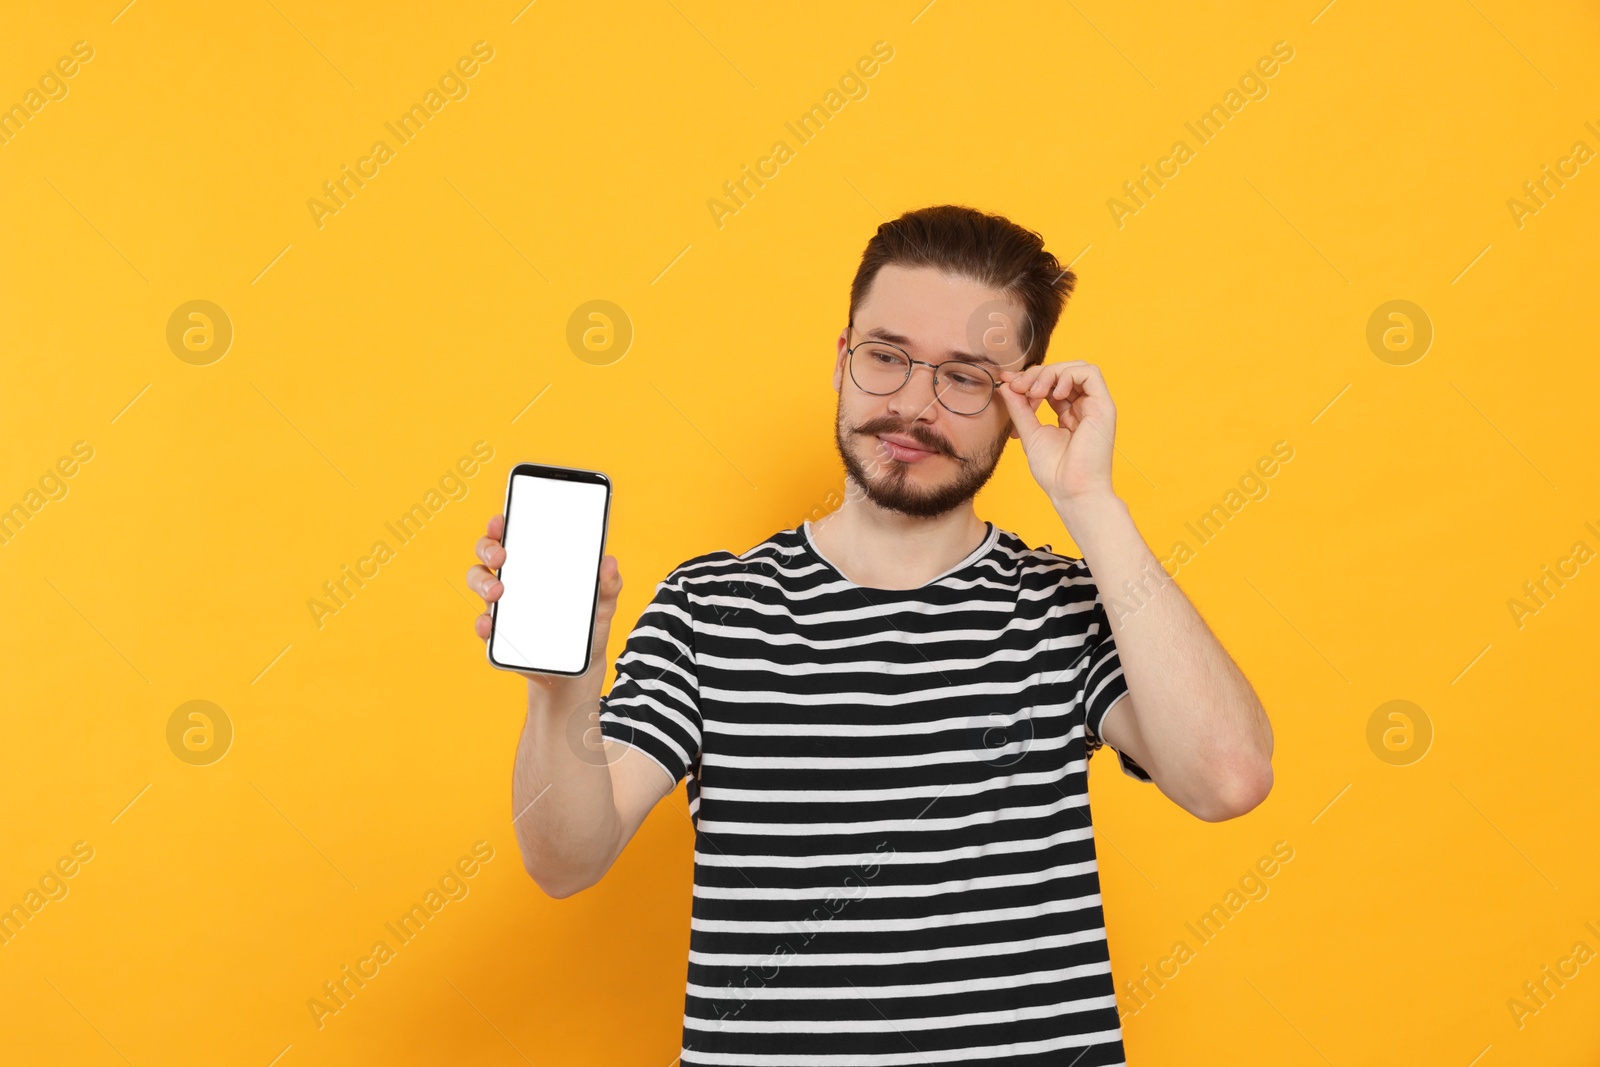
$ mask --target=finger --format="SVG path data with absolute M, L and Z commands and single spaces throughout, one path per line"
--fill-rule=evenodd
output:
M 1020 395 L 1027 395 L 1037 382 L 1040 374 L 1040 368 L 1034 367 L 1020 373 L 1008 379 L 1006 383 L 1016 392 Z
M 1020 371 L 1014 370 L 1001 370 L 1000 377 L 1004 380 L 1009 381 L 1013 379 L 1032 380 L 1045 371 L 1054 372 L 1064 368 L 1074 367 L 1093 366 L 1086 361 L 1082 360 L 1069 360 L 1047 364 L 1038 364 Z
M 486 612 L 479 615 L 475 620 L 474 626 L 476 634 L 483 640 L 487 641 L 491 632 L 492 622 L 490 614 Z
M 1084 382 L 1093 368 L 1084 361 L 1078 360 L 1054 365 L 1057 371 L 1050 393 L 1053 398 L 1064 399 L 1069 398 L 1074 390 Z
M 1069 363 L 1059 363 L 1041 367 L 1041 373 L 1031 392 L 1042 398 L 1059 396 L 1064 382 L 1069 388 L 1078 369 Z
M 487 603 L 493 603 L 503 594 L 504 586 L 488 568 L 478 563 L 469 569 L 466 576 L 467 584 Z
M 1065 374 L 1052 393 L 1052 402 L 1058 399 L 1066 403 L 1081 407 L 1081 402 L 1088 398 L 1099 398 L 1110 406 L 1111 402 L 1103 376 L 1097 367 L 1090 364 L 1083 364 Z
M 1075 375 L 1076 380 L 1083 386 L 1083 390 L 1086 395 L 1109 397 L 1109 393 L 1103 373 L 1099 367 L 1093 364 L 1083 364 L 1082 373 Z
M 1042 425 L 1034 410 L 1035 404 L 1013 391 L 1008 389 L 1000 392 L 1010 414 L 1014 429 L 1019 438 L 1025 438 Z
M 602 558 L 599 574 L 599 598 L 601 609 L 607 613 L 614 611 L 623 583 L 619 564 L 615 556 L 607 555 Z
M 504 565 L 505 551 L 500 541 L 496 537 L 486 536 L 478 540 L 474 550 L 480 561 L 490 568 L 497 569 Z
M 488 536 L 498 541 L 503 540 L 504 524 L 504 517 L 503 513 L 498 513 L 491 517 L 488 523 L 487 532 Z
M 1039 365 L 1015 374 L 1003 371 L 1001 376 L 1004 381 L 1015 385 L 1019 384 L 1030 388 L 1037 383 L 1044 382 L 1054 383 L 1064 380 L 1083 380 L 1091 374 L 1099 374 L 1098 368 L 1084 360 L 1072 360 L 1056 363 Z

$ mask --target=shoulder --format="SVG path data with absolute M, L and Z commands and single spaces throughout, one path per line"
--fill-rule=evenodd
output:
M 705 602 L 710 598 L 749 594 L 752 588 L 776 584 L 778 577 L 789 569 L 802 549 L 797 530 L 778 531 L 740 554 L 727 550 L 717 550 L 697 555 L 683 561 L 671 570 L 661 584 L 677 592 L 690 602 Z
M 1054 620 L 1063 633 L 1091 637 L 1101 632 L 1100 617 L 1104 610 L 1101 592 L 1084 558 L 1057 552 L 1049 543 L 1032 547 L 1016 534 L 1003 531 L 996 547 L 997 557 L 1011 567 L 1018 593 L 1019 604 L 1026 603 L 1032 612 Z
M 1019 576 L 1023 588 L 1031 590 L 1050 589 L 1085 592 L 1091 600 L 1095 595 L 1094 579 L 1084 559 L 1055 552 L 1049 543 L 1031 548 L 1019 535 L 1001 529 L 995 548 L 995 558 Z

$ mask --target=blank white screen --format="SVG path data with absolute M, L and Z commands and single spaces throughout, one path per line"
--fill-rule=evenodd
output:
M 498 663 L 530 669 L 572 672 L 581 670 L 592 632 L 590 624 L 596 593 L 607 490 L 602 484 L 542 478 L 524 474 L 513 476 L 504 542 L 506 557 L 500 576 L 505 589 L 497 603 L 492 657 Z

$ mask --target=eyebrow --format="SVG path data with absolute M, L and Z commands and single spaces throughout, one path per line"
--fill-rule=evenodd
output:
M 872 337 L 905 347 L 911 344 L 910 339 L 882 327 L 876 327 L 865 332 L 866 336 Z M 984 363 L 1000 368 L 1001 364 L 985 354 L 971 354 L 953 350 L 946 354 L 952 359 L 980 363 Z

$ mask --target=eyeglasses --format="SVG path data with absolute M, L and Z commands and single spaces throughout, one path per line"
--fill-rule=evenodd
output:
M 996 385 L 993 376 L 981 365 L 966 361 L 952 360 L 937 364 L 914 359 L 899 346 L 879 341 L 862 341 L 847 349 L 851 378 L 864 392 L 874 395 L 887 395 L 896 392 L 909 381 L 916 364 L 932 368 L 935 397 L 944 407 L 956 414 L 969 416 L 981 413 L 990 404 Z

